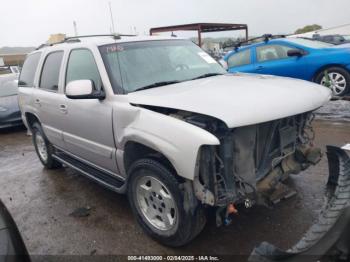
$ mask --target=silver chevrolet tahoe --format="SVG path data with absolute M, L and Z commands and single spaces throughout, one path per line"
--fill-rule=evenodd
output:
M 256 204 L 263 205 L 272 205 L 282 199 L 292 195 L 296 192 L 283 183 L 290 174 L 296 174 L 318 162 L 321 156 L 320 149 L 313 147 L 312 112 L 330 99 L 331 91 L 325 87 L 304 81 L 263 75 L 239 74 L 229 74 L 211 57 L 191 41 L 177 38 L 104 36 L 100 37 L 79 37 L 67 39 L 61 43 L 42 47 L 27 56 L 19 81 L 19 100 L 23 121 L 31 132 L 36 151 L 41 162 L 48 169 L 69 166 L 113 191 L 127 194 L 133 211 L 138 222 L 147 234 L 165 245 L 180 246 L 189 242 L 200 233 L 206 222 L 206 210 L 215 210 L 217 225 L 227 225 L 239 208 L 249 208 Z

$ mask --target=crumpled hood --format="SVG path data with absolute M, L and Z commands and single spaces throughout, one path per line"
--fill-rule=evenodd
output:
M 244 74 L 230 74 L 206 78 L 193 81 L 189 81 L 127 94 L 130 103 L 134 104 L 155 106 L 169 108 L 178 109 L 211 116 L 222 120 L 230 128 L 260 123 L 269 121 L 314 110 L 318 108 L 331 99 L 331 92 L 328 88 L 309 82 L 301 80 L 264 75 Z

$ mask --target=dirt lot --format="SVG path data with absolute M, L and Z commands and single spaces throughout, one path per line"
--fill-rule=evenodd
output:
M 22 129 L 4 131 L 0 133 L 0 197 L 13 215 L 22 234 L 30 254 L 61 255 L 136 254 L 208 254 L 212 255 L 237 254 L 249 254 L 255 245 L 264 240 L 286 249 L 298 241 L 304 231 L 311 225 L 322 205 L 324 184 L 328 172 L 327 168 L 326 157 L 315 167 L 309 169 L 301 175 L 293 176 L 288 182 L 295 185 L 298 195 L 277 205 L 274 209 L 268 209 L 261 207 L 255 207 L 249 210 L 241 210 L 231 226 L 227 227 L 216 228 L 215 223 L 211 220 L 197 239 L 187 246 L 180 249 L 171 249 L 158 244 L 147 237 L 133 219 L 126 197 L 109 191 L 85 178 L 69 168 L 52 171 L 44 170 L 36 155 L 30 137 L 26 135 L 26 131 Z M 350 122 L 342 123 L 318 121 L 313 124 L 317 134 L 315 143 L 323 148 L 326 144 L 342 145 L 350 140 Z M 77 218 L 70 215 L 78 207 L 91 207 L 90 216 Z

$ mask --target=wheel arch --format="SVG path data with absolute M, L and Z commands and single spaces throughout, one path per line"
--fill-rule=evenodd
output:
M 341 64 L 333 63 L 334 64 L 329 64 L 325 65 L 320 68 L 313 74 L 312 81 L 315 82 L 318 75 L 323 71 L 329 68 L 334 67 L 338 67 L 343 69 L 350 73 L 348 69 L 346 68 L 347 67 Z
M 128 173 L 128 169 L 129 171 L 131 165 L 136 161 L 143 158 L 148 158 L 159 161 L 162 164 L 166 167 L 175 175 L 176 175 L 176 178 L 182 181 L 184 178 L 178 175 L 178 173 L 176 169 L 169 159 L 162 153 L 157 149 L 154 148 L 149 145 L 132 140 L 130 140 L 125 143 L 124 148 L 123 161 L 125 172 Z
M 28 126 L 28 129 L 32 130 L 33 124 L 36 123 L 36 122 L 40 124 L 40 121 L 37 115 L 33 113 L 29 112 L 27 112 L 23 115 L 25 115 L 25 119 Z

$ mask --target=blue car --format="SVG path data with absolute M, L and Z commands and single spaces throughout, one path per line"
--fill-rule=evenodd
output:
M 288 77 L 292 77 L 315 82 L 323 85 L 327 85 L 331 87 L 334 95 L 341 96 L 347 93 L 350 89 L 350 47 L 344 46 L 343 48 L 337 47 L 332 44 L 301 38 L 280 38 L 267 40 L 262 42 L 240 47 L 227 54 L 224 58 L 229 72 L 240 72 L 266 74 Z M 327 78 L 325 72 L 329 73 Z

